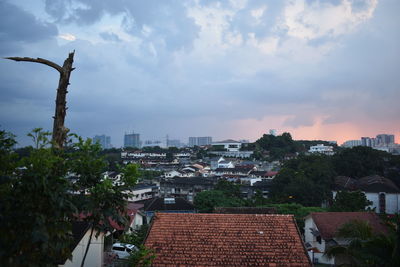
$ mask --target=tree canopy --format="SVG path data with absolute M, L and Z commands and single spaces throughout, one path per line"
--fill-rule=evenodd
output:
M 16 142 L 13 135 L 4 131 L 0 131 L 0 155 L 1 159 L 0 172 L 0 227 L 2 231 L 0 238 L 0 261 L 6 266 L 54 266 L 62 259 L 70 257 L 72 237 L 71 232 L 73 222 L 81 219 L 87 222 L 94 232 L 113 230 L 109 218 L 121 224 L 127 220 L 124 214 L 126 206 L 125 200 L 127 196 L 125 190 L 136 183 L 138 172 L 137 166 L 128 164 L 123 171 L 122 185 L 114 185 L 110 179 L 103 179 L 101 174 L 104 170 L 106 164 L 100 155 L 101 147 L 92 143 L 90 139 L 86 140 L 76 136 L 71 136 L 68 149 L 64 150 L 50 147 L 48 137 L 51 134 L 36 128 L 30 135 L 35 143 L 35 147 L 31 147 L 27 156 L 19 157 L 12 149 Z
M 367 200 L 367 199 L 364 193 L 360 191 L 351 192 L 343 191 L 339 191 L 336 195 L 336 197 L 334 198 L 332 206 L 330 207 L 330 211 L 348 212 L 365 211 L 365 210 L 368 206 L 372 204 L 372 202 Z

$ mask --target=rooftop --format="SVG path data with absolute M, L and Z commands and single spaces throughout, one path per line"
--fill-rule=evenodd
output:
M 157 256 L 153 262 L 153 266 L 284 266 L 312 266 L 301 239 L 294 219 L 292 215 L 241 214 L 195 214 L 173 213 L 157 213 L 154 220 L 145 244 L 149 248 L 154 249 Z
M 175 201 L 166 201 L 165 198 L 153 198 L 155 199 L 150 199 L 144 202 L 144 210 L 147 211 L 182 211 L 195 210 L 195 207 L 190 203 L 184 199 L 182 198 L 171 198 Z
M 328 239 L 332 239 L 335 235 L 338 229 L 344 224 L 349 222 L 353 220 L 367 221 L 372 228 L 374 232 L 381 233 L 387 233 L 387 229 L 380 219 L 375 213 L 371 212 L 316 212 L 310 214 L 314 221 L 319 231 L 322 238 L 327 240 Z

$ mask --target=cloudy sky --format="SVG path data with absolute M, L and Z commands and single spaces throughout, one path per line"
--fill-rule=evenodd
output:
M 122 146 L 124 132 L 133 131 L 141 133 L 141 139 L 163 139 L 168 134 L 170 138 L 187 142 L 188 136 L 212 136 L 214 140 L 231 138 L 255 140 L 270 129 L 276 129 L 280 133 L 288 130 L 295 139 L 318 139 L 342 141 L 384 133 L 396 134 L 396 140 L 400 143 L 400 15 L 400 0 L 304 0 L 294 1 L 272 0 L 186 0 L 0 0 L 0 57 L 15 56 L 43 57 L 61 65 L 70 51 L 75 50 L 75 70 L 72 74 L 67 99 L 69 107 L 65 124 L 71 131 L 86 137 L 102 134 L 110 135 L 115 146 Z M 51 130 L 58 75 L 56 71 L 44 65 L 25 62 L 14 62 L 2 59 L 0 63 L 0 127 L 16 134 L 21 145 L 29 144 L 25 134 L 36 126 Z

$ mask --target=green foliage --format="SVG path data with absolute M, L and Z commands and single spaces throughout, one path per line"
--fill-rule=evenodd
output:
M 301 204 L 307 206 L 320 206 L 323 201 L 329 199 L 331 194 L 330 190 L 333 180 L 336 175 L 331 161 L 328 156 L 318 155 L 314 155 L 306 156 L 302 155 L 295 159 L 286 162 L 278 174 L 273 181 L 271 191 L 271 195 L 276 201 L 284 203 L 289 201 Z
M 28 133 L 28 136 L 31 137 L 35 145 L 35 148 L 38 149 L 43 148 L 50 143 L 50 139 L 49 138 L 51 135 L 51 133 L 47 131 L 44 132 L 42 128 L 34 128 L 31 133 Z
M 240 185 L 224 180 L 219 180 L 216 185 L 214 189 L 217 190 L 222 191 L 225 195 L 229 197 L 233 197 L 240 198 L 241 196 L 240 189 Z
M 149 230 L 149 226 L 148 224 L 144 224 L 137 230 L 130 233 L 123 234 L 120 238 L 119 237 L 120 242 L 125 243 L 132 244 L 138 247 L 143 244 Z
M 244 205 L 246 202 L 241 199 L 236 197 L 228 196 L 225 192 L 218 190 L 210 190 L 208 191 L 204 191 L 197 194 L 194 199 L 194 204 L 197 210 L 204 213 L 213 211 L 215 207 L 239 207 Z
M 306 207 L 299 204 L 293 203 L 285 203 L 281 204 L 268 204 L 263 206 L 266 207 L 272 207 L 276 208 L 278 214 L 290 214 L 294 215 L 295 218 L 300 231 L 304 231 L 304 218 L 309 214 L 313 212 L 325 212 L 326 210 L 325 208 L 317 207 Z
M 399 229 L 396 234 L 392 228 L 388 234 L 374 233 L 370 225 L 364 221 L 353 220 L 343 225 L 338 229 L 337 236 L 343 238 L 350 240 L 349 244 L 345 246 L 339 245 L 328 248 L 325 254 L 329 257 L 344 256 L 348 261 L 348 265 L 353 266 L 399 266 L 400 260 L 400 255 L 398 250 L 400 237 Z M 396 225 L 399 226 L 399 221 Z
M 268 134 L 265 134 L 259 139 L 255 142 L 255 148 L 260 154 L 260 151 L 269 151 L 270 159 L 273 160 L 279 160 L 283 159 L 286 154 L 290 153 L 294 153 L 299 151 L 299 147 L 296 143 L 292 138 L 290 134 L 286 132 L 279 136 L 276 136 Z
M 119 223 L 124 223 L 127 219 L 123 215 L 126 205 L 124 191 L 135 183 L 138 173 L 137 166 L 128 165 L 125 169 L 121 185 L 114 186 L 111 180 L 101 178 L 106 164 L 100 154 L 101 149 L 98 145 L 92 144 L 91 139 L 85 140 L 77 136 L 69 142 L 69 147 L 65 150 L 54 149 L 49 147 L 48 133 L 36 129 L 28 135 L 33 139 L 36 148 L 31 148 L 29 154 L 20 158 L 11 150 L 15 143 L 14 137 L 8 133 L 0 130 L 0 155 L 1 159 L 0 172 L 0 227 L 2 231 L 0 238 L 0 261 L 5 266 L 53 266 L 61 259 L 71 256 L 71 226 L 77 215 L 81 215 L 96 231 L 111 231 L 110 218 Z M 66 178 L 72 174 L 76 179 L 75 183 Z
M 330 206 L 330 211 L 350 212 L 361 211 L 365 211 L 365 210 L 368 206 L 372 204 L 372 202 L 367 200 L 367 199 L 364 193 L 360 191 L 351 192 L 343 191 L 339 191 L 336 196 L 331 207 Z
M 212 145 L 209 149 L 209 151 L 227 151 L 224 146 L 225 145 Z
M 385 152 L 370 148 L 371 147 L 357 146 L 350 149 L 345 149 L 334 155 L 333 158 L 335 169 L 338 174 L 355 178 L 360 178 L 365 176 L 378 174 L 383 176 L 387 160 L 391 155 Z
M 72 201 L 72 195 L 68 193 L 69 185 L 63 177 L 68 173 L 62 155 L 45 147 L 49 144 L 45 138 L 35 140 L 38 148 L 32 151 L 29 156 L 15 162 L 9 145 L 15 143 L 13 136 L 2 133 L 1 142 L 2 162 L 7 163 L 1 166 L 2 174 L 7 174 L 9 179 L 0 184 L 0 227 L 2 231 L 0 238 L 0 261 L 6 266 L 51 266 L 61 258 L 69 256 L 71 238 L 70 234 L 72 215 L 77 210 Z M 12 173 L 9 168 L 13 167 Z
M 140 170 L 140 177 L 144 180 L 151 180 L 162 175 L 164 173 L 160 171 L 148 170 L 142 170 L 144 169 Z
M 145 247 L 144 245 L 140 245 L 138 251 L 131 254 L 131 255 L 128 259 L 129 265 L 133 267 L 146 267 L 151 266 L 153 261 L 156 257 L 156 255 L 154 251 Z

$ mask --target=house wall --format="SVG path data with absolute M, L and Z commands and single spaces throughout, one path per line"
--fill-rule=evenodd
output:
M 386 199 L 386 203 L 385 207 L 387 215 L 388 214 L 392 214 L 399 213 L 400 211 L 400 194 L 392 193 L 385 193 Z M 363 192 L 368 200 L 372 202 L 374 202 L 369 206 L 368 207 L 372 209 L 375 208 L 375 213 L 380 213 L 379 196 L 380 193 L 364 192 Z M 333 198 L 335 198 L 337 193 L 336 191 L 333 191 Z
M 143 224 L 143 216 L 141 214 L 137 213 L 135 216 L 133 228 L 136 230 L 140 228 Z
M 165 177 L 171 178 L 176 176 L 181 177 L 182 175 L 181 173 L 174 170 L 173 171 L 167 172 L 165 173 Z
M 385 193 L 386 201 L 385 200 L 386 204 L 385 206 L 387 215 L 388 214 L 394 214 L 400 212 L 400 194 L 390 193 Z M 377 213 L 381 213 L 379 202 L 379 194 L 381 193 L 365 193 L 364 191 L 364 195 L 365 194 L 367 199 L 373 202 L 374 203 L 368 207 L 373 208 L 374 208 Z
M 321 243 L 318 242 L 316 238 L 312 233 L 310 228 L 318 230 L 311 216 L 310 216 L 305 219 L 305 226 L 304 231 L 305 243 L 310 243 L 312 247 L 316 248 L 322 253 L 318 253 L 310 251 L 308 253 L 310 257 L 311 261 L 316 260 L 320 263 L 327 264 L 334 264 L 334 258 L 330 259 L 326 256 L 324 254 L 326 247 L 326 243 L 324 239 L 321 239 Z
M 158 194 L 158 193 L 154 191 L 152 187 L 148 187 L 150 188 L 146 188 L 135 190 L 130 191 L 129 193 L 133 194 L 132 195 L 131 197 L 126 200 L 133 202 L 152 198 L 159 195 Z
M 89 248 L 88 253 L 86 257 L 84 267 L 96 267 L 103 266 L 104 239 L 104 233 L 100 233 L 100 235 L 96 238 L 94 231 L 92 238 Z M 89 229 L 79 243 L 75 248 L 72 254 L 72 260 L 67 260 L 64 265 L 58 265 L 64 267 L 73 267 L 80 266 L 83 258 L 90 235 L 90 229 Z

